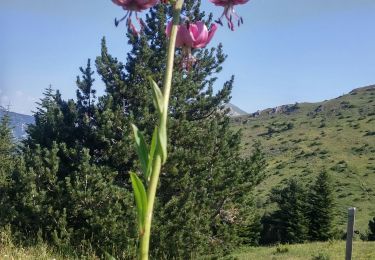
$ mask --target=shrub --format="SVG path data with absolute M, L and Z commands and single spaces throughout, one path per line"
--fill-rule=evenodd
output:
M 287 245 L 283 245 L 279 244 L 276 248 L 275 252 L 272 254 L 284 254 L 289 252 L 289 249 Z
M 312 260 L 330 260 L 330 256 L 328 254 L 322 253 L 318 253 L 320 254 L 314 255 L 312 256 Z

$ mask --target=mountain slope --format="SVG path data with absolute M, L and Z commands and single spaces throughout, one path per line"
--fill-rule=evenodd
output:
M 318 103 L 303 103 L 283 106 L 258 112 L 250 115 L 233 119 L 234 128 L 243 128 L 244 138 L 244 150 L 249 151 L 254 140 L 260 140 L 267 154 L 269 164 L 267 177 L 258 188 L 258 205 L 269 210 L 273 210 L 267 199 L 269 192 L 273 187 L 284 184 L 288 178 L 296 177 L 308 184 L 321 171 L 328 171 L 332 177 L 337 205 L 337 222 L 343 229 L 345 225 L 347 207 L 354 206 L 358 207 L 357 220 L 357 228 L 362 231 L 366 231 L 369 218 L 375 216 L 375 85 L 356 89 L 347 94 L 334 99 Z
M 4 117 L 3 116 L 3 115 L 8 114 L 10 117 L 11 121 L 11 125 L 14 137 L 17 139 L 21 139 L 26 137 L 26 131 L 27 125 L 35 123 L 34 122 L 34 118 L 31 116 L 21 114 L 12 112 L 7 112 L 4 108 L 0 106 L 0 118 Z

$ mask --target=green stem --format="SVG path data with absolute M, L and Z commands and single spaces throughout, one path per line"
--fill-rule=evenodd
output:
M 149 254 L 149 246 L 150 240 L 153 211 L 157 187 L 162 164 L 162 154 L 159 148 L 157 148 L 155 159 L 153 163 L 153 167 L 151 177 L 149 184 L 147 193 L 148 205 L 145 217 L 144 226 L 144 232 L 140 238 L 140 260 L 148 260 Z M 180 21 L 180 15 L 182 7 L 184 0 L 177 0 L 174 5 L 173 16 L 173 25 L 171 31 L 168 50 L 167 63 L 164 81 L 163 92 L 164 101 L 163 106 L 163 112 L 160 119 L 160 127 L 167 127 L 168 110 L 172 81 L 174 60 L 176 40 L 177 32 Z

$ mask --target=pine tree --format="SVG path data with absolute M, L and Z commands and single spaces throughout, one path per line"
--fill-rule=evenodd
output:
M 69 115 L 75 112 L 69 111 L 75 109 L 73 105 L 73 101 L 66 102 L 62 100 L 60 92 L 53 89 L 51 85 L 43 93 L 44 97 L 36 104 L 38 105 L 37 110 L 34 114 L 35 124 L 29 126 L 27 130 L 28 138 L 24 141 L 25 147 L 29 146 L 34 149 L 36 144 L 38 144 L 44 148 L 51 148 L 55 140 L 63 140 L 67 143 L 71 143 L 76 139 L 74 123 L 74 116 Z M 68 112 L 73 112 L 69 114 Z
M 276 203 L 278 208 L 271 216 L 270 219 L 276 223 L 276 229 L 282 243 L 299 243 L 303 242 L 307 239 L 308 229 L 308 223 L 306 213 L 306 208 L 307 206 L 305 202 L 306 196 L 303 186 L 295 180 L 291 179 L 284 188 L 277 188 L 272 190 L 271 197 L 271 201 Z
M 9 223 L 12 213 L 12 209 L 9 203 L 10 195 L 8 191 L 11 184 L 11 176 L 18 159 L 16 153 L 16 146 L 14 142 L 10 124 L 10 118 L 8 114 L 2 116 L 0 124 L 0 228 Z
M 8 114 L 5 114 L 0 120 L 0 171 L 2 176 L 7 173 L 9 173 L 11 168 L 12 168 L 14 155 L 15 151 L 15 144 L 13 138 L 13 136 L 10 124 L 10 118 Z
M 58 144 L 54 142 L 51 149 L 41 147 L 37 144 L 35 149 L 25 149 L 23 159 L 15 169 L 12 177 L 13 184 L 9 192 L 14 210 L 11 224 L 21 239 L 27 239 L 29 243 L 38 242 L 32 239 L 39 237 L 61 249 L 70 250 L 74 247 L 81 256 L 94 251 L 99 256 L 107 252 L 113 255 L 131 259 L 135 254 L 136 232 L 133 221 L 135 214 L 129 206 L 133 201 L 130 193 L 115 184 L 115 178 L 117 173 L 112 171 L 107 167 L 93 165 L 87 148 L 80 151 L 67 148 L 65 144 Z M 64 155 L 68 154 L 75 158 L 75 162 L 71 161 L 70 168 L 77 169 L 66 176 L 64 163 L 60 154 Z
M 93 115 L 92 107 L 93 109 L 96 98 L 95 93 L 96 95 L 96 91 L 93 87 L 93 84 L 95 80 L 92 76 L 94 75 L 94 71 L 92 71 L 91 66 L 91 62 L 89 58 L 85 70 L 83 67 L 79 67 L 82 74 L 82 78 L 78 76 L 77 77 L 76 84 L 78 88 L 76 92 L 77 98 L 77 107 L 82 110 L 84 114 L 85 112 L 89 118 Z
M 96 98 L 96 91 L 94 88 L 94 83 L 95 79 L 93 78 L 94 72 L 91 67 L 91 61 L 92 60 L 88 59 L 86 68 L 80 67 L 80 71 L 83 76 L 77 76 L 76 84 L 78 89 L 77 88 L 76 93 L 77 101 L 75 105 L 75 109 L 77 114 L 75 122 L 78 136 L 79 135 L 82 137 L 80 141 L 82 147 L 86 147 L 94 142 L 95 142 L 95 131 L 93 131 L 93 127 L 95 127 L 95 113 L 97 113 L 97 107 L 95 106 Z
M 231 249 L 240 239 L 235 226 L 242 226 L 247 219 L 249 206 L 244 206 L 249 202 L 248 198 L 252 188 L 259 180 L 258 175 L 264 166 L 256 170 L 249 167 L 251 159 L 242 159 L 240 155 L 240 133 L 235 133 L 230 130 L 229 118 L 220 111 L 224 104 L 229 101 L 233 82 L 233 78 L 229 80 L 219 92 L 215 94 L 213 88 L 216 73 L 220 72 L 225 57 L 221 47 L 194 52 L 198 61 L 188 74 L 184 70 L 175 69 L 170 107 L 169 135 L 169 157 L 161 178 L 158 206 L 155 211 L 155 222 L 152 241 L 155 257 L 177 257 L 188 258 L 195 254 L 206 253 Z M 151 97 L 151 89 L 146 76 L 151 76 L 157 82 L 161 82 L 165 67 L 166 49 L 165 25 L 170 12 L 165 6 L 160 5 L 152 10 L 146 20 L 147 28 L 144 35 L 139 38 L 130 38 L 130 42 L 133 46 L 125 66 L 127 73 L 123 76 L 124 84 L 119 85 L 122 94 L 112 96 L 122 99 L 126 112 L 130 114 L 140 129 L 145 129 L 145 134 L 150 136 L 156 119 Z M 187 1 L 183 13 L 192 20 L 199 20 L 205 17 L 200 11 L 200 1 Z M 110 76 L 116 79 L 123 78 L 120 73 L 117 77 Z M 181 59 L 177 58 L 176 69 Z M 210 16 L 206 23 L 212 22 Z M 100 69 L 103 64 L 97 63 Z
M 92 249 L 100 256 L 105 251 L 118 257 L 133 258 L 135 254 L 136 234 L 132 194 L 129 190 L 128 180 L 124 181 L 118 181 L 128 167 L 122 167 L 128 159 L 128 154 L 121 152 L 132 150 L 132 144 L 128 133 L 122 132 L 120 126 L 129 124 L 129 120 L 116 114 L 112 109 L 110 101 L 101 107 L 95 105 L 94 91 L 92 87 L 93 80 L 91 76 L 90 61 L 85 69 L 81 69 L 83 80 L 77 78 L 77 103 L 72 100 L 64 101 L 58 91 L 53 91 L 51 87 L 47 89 L 35 115 L 35 124 L 29 128 L 29 135 L 24 144 L 24 164 L 19 167 L 13 177 L 14 181 L 13 194 L 16 194 L 13 204 L 17 204 L 17 216 L 12 224 L 23 234 L 34 235 L 38 234 L 61 249 L 72 247 L 78 250 L 78 254 L 85 254 Z M 124 137 L 126 141 L 117 140 Z M 102 97 L 106 101 L 111 98 Z M 53 160 L 47 160 L 50 156 Z
M 326 171 L 322 171 L 318 176 L 314 184 L 310 187 L 310 191 L 308 195 L 309 212 L 308 216 L 309 220 L 309 238 L 314 241 L 325 241 L 332 237 L 333 225 L 334 216 L 333 213 L 334 202 L 333 193 L 330 181 L 329 176 Z

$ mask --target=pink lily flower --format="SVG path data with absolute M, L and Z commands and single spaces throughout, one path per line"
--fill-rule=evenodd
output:
M 207 46 L 213 37 L 217 29 L 217 25 L 213 24 L 209 31 L 204 22 L 198 21 L 199 22 L 192 23 L 188 22 L 184 24 L 178 26 L 177 36 L 176 41 L 176 47 L 182 48 L 183 54 L 183 63 L 182 61 L 183 68 L 189 69 L 196 61 L 195 57 L 192 54 L 192 49 L 203 48 Z M 170 36 L 172 26 L 172 22 L 169 22 L 166 29 L 166 33 L 169 38 Z
M 234 30 L 234 26 L 233 19 L 237 20 L 238 27 L 239 26 L 243 23 L 243 19 L 235 12 L 234 7 L 235 5 L 239 5 L 247 3 L 250 0 L 210 0 L 211 2 L 217 6 L 221 6 L 225 8 L 222 15 L 221 16 L 216 22 L 222 25 L 222 17 L 223 19 L 224 15 L 228 22 L 228 26 L 232 31 Z
M 135 13 L 135 15 L 136 19 L 140 25 L 141 29 L 145 26 L 144 25 L 143 21 L 138 17 L 138 12 L 145 10 L 154 6 L 160 1 L 156 0 L 112 0 L 112 2 L 120 6 L 126 11 L 127 11 L 124 17 L 119 20 L 115 19 L 115 25 L 118 26 L 120 22 L 126 19 L 126 23 L 129 28 L 136 34 L 138 34 L 137 30 L 132 22 L 132 14 Z

